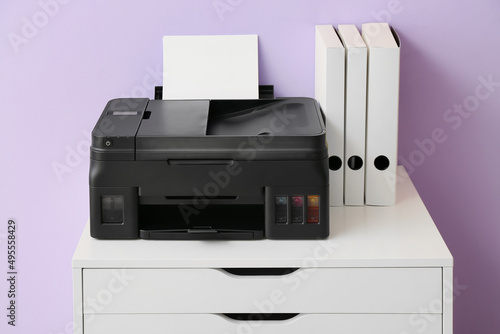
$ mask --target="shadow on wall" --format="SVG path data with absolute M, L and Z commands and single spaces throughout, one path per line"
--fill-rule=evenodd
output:
M 425 51 L 427 46 L 422 44 L 418 45 L 412 41 L 411 37 L 403 31 L 397 30 L 401 40 L 400 96 L 399 111 L 399 136 L 398 163 L 404 165 L 410 176 L 426 167 L 426 162 L 435 154 L 445 154 L 441 146 L 449 139 L 449 134 L 453 131 L 450 124 L 443 119 L 448 107 L 447 102 L 454 96 L 460 96 L 460 89 L 455 81 L 451 79 L 437 63 L 432 61 Z
M 495 238 L 488 238 L 487 226 L 494 222 L 482 221 L 491 217 L 484 212 L 493 212 L 491 208 L 483 207 L 486 195 L 479 193 L 485 190 L 478 186 L 481 178 L 479 164 L 465 159 L 468 155 L 482 157 L 474 152 L 482 148 L 473 146 L 482 142 L 475 139 L 481 129 L 474 128 L 473 113 L 485 109 L 485 101 L 500 94 L 497 72 L 478 73 L 467 81 L 453 79 L 461 75 L 459 63 L 439 64 L 460 49 L 451 48 L 440 50 L 431 49 L 436 45 L 426 45 L 426 40 L 421 38 L 417 44 L 411 39 L 413 34 L 398 30 L 402 43 L 400 95 L 399 146 L 399 163 L 405 166 L 443 237 L 455 258 L 454 275 L 455 279 L 454 326 L 457 334 L 474 332 L 477 328 L 495 327 L 498 322 L 497 317 L 492 316 L 498 308 L 500 272 L 489 260 L 494 258 L 491 242 Z M 439 57 L 432 59 L 436 52 L 440 53 Z

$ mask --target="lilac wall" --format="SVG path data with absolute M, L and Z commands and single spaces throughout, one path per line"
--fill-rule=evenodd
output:
M 500 223 L 500 178 L 496 175 L 500 159 L 498 124 L 500 120 L 500 3 L 494 0 L 430 1 L 393 0 L 333 1 L 198 0 L 166 1 L 68 1 L 55 7 L 55 0 L 2 2 L 0 9 L 0 85 L 2 120 L 0 191 L 0 258 L 5 261 L 6 221 L 11 216 L 19 222 L 19 301 L 18 326 L 15 330 L 6 325 L 5 311 L 1 312 L 0 331 L 10 333 L 65 333 L 72 319 L 71 257 L 87 218 L 88 135 L 106 102 L 111 98 L 128 95 L 152 97 L 151 85 L 161 84 L 162 36 L 170 34 L 259 34 L 261 84 L 274 84 L 279 96 L 314 96 L 314 25 L 388 21 L 396 27 L 402 40 L 400 115 L 400 162 L 405 163 L 431 214 L 455 258 L 455 277 L 461 288 L 455 302 L 455 333 L 500 333 L 500 263 Z M 0 302 L 4 311 L 7 303 L 5 278 L 0 280 Z M 442 143 L 431 143 L 434 129 L 441 129 L 447 139 Z M 231 10 L 218 15 L 213 4 L 229 4 Z M 54 165 L 67 168 L 58 178 Z M 483 81 L 495 82 L 485 86 Z

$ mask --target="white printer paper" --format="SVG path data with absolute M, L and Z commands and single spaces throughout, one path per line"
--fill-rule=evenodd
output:
M 258 76 L 258 35 L 222 35 L 220 36 L 165 36 L 163 40 L 163 99 L 259 99 Z

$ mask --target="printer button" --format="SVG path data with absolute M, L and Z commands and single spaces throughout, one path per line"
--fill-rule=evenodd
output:
M 288 200 L 287 196 L 276 196 L 275 199 L 275 223 L 278 224 L 286 224 L 287 222 L 288 204 Z

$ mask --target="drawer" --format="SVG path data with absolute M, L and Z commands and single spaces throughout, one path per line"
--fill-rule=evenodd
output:
M 442 268 L 310 268 L 299 269 L 292 273 L 284 275 L 235 275 L 220 269 L 83 269 L 83 288 L 84 314 L 153 313 L 413 313 L 432 304 L 429 313 L 441 313 L 442 309 L 438 307 L 442 298 Z
M 361 314 L 357 315 L 349 314 L 301 314 L 287 320 L 241 321 L 230 319 L 223 315 L 209 314 L 136 314 L 132 315 L 85 315 L 84 322 L 84 334 L 107 334 L 111 333 L 130 334 L 144 333 L 153 334 L 222 334 L 226 333 L 243 334 L 333 334 L 337 333 L 348 334 L 398 334 L 403 333 L 442 334 L 442 319 L 440 314 L 424 317 L 420 315 L 421 319 L 426 319 L 424 324 L 412 321 L 412 315 L 406 314 Z

